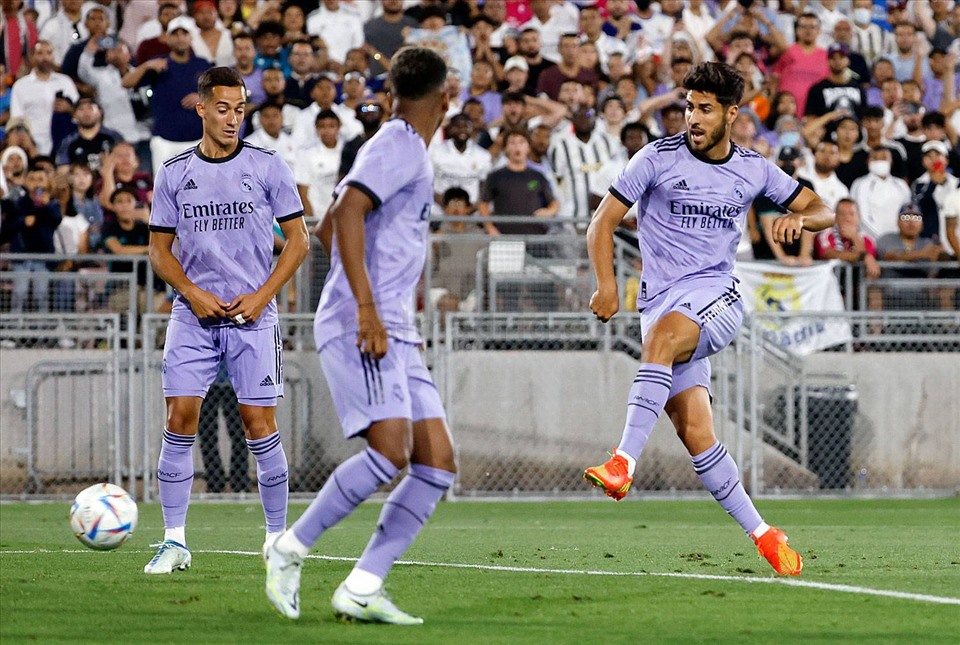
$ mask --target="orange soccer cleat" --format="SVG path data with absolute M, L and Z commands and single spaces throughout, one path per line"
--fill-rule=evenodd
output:
M 627 460 L 614 452 L 611 458 L 604 464 L 586 469 L 583 474 L 583 479 L 596 487 L 602 488 L 606 495 L 618 501 L 625 497 L 633 481 L 629 474 L 629 468 Z
M 778 574 L 785 575 L 800 575 L 803 567 L 803 557 L 788 545 L 788 538 L 781 530 L 775 527 L 769 527 L 767 531 L 757 539 L 752 537 L 757 547 L 760 555 L 768 561 Z

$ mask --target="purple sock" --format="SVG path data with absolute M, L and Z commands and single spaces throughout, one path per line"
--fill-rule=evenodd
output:
M 399 471 L 385 456 L 368 447 L 361 452 L 344 461 L 330 476 L 306 511 L 292 526 L 293 533 L 304 546 L 311 547 L 317 541 L 322 533 L 348 515 L 362 502 L 375 492 L 380 485 L 392 481 Z
M 165 428 L 158 462 L 157 473 L 158 486 L 165 528 L 184 527 L 189 503 L 194 474 L 192 449 L 196 435 L 179 435 L 171 432 Z
M 704 452 L 691 458 L 695 470 L 707 490 L 711 492 L 716 501 L 739 523 L 748 535 L 761 525 L 762 519 L 742 485 L 736 463 L 723 446 L 718 442 Z
M 396 560 L 408 549 L 435 508 L 439 500 L 455 480 L 455 473 L 419 464 L 411 464 L 408 474 L 389 496 L 381 512 L 375 532 L 356 567 L 385 579 Z
M 649 438 L 653 428 L 664 408 L 672 383 L 672 367 L 649 363 L 641 363 L 636 377 L 630 391 L 628 400 L 626 422 L 618 449 L 626 453 L 635 459 L 638 459 Z
M 288 463 L 280 439 L 279 431 L 259 440 L 246 439 L 249 451 L 254 455 L 257 465 L 258 488 L 265 517 L 267 533 L 275 533 L 283 531 L 286 527 L 286 521 L 288 501 Z

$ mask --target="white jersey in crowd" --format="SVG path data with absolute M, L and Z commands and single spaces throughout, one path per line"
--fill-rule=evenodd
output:
M 317 138 L 316 131 L 316 118 L 322 109 L 314 102 L 302 109 L 296 119 L 293 131 L 294 138 L 299 145 L 303 145 Z M 338 117 L 341 123 L 339 133 L 339 140 L 345 143 L 363 134 L 363 126 L 356 117 L 354 110 L 342 104 L 333 103 L 330 108 Z
M 315 217 L 323 217 L 333 198 L 333 193 L 338 183 L 341 158 L 344 143 L 340 141 L 332 148 L 327 148 L 319 139 L 306 145 L 299 147 L 296 152 L 297 160 L 294 170 L 297 186 L 306 186 L 308 190 L 307 196 Z
M 441 195 L 451 187 L 462 187 L 468 194 L 472 204 L 476 204 L 479 196 L 480 184 L 491 170 L 491 153 L 469 139 L 463 153 L 457 150 L 452 140 L 444 140 L 438 144 L 430 145 L 429 154 L 434 171 L 434 192 Z
M 861 219 L 862 226 L 869 236 L 875 240 L 879 240 L 885 234 L 898 232 L 898 222 L 899 208 L 911 200 L 911 191 L 906 182 L 900 178 L 888 175 L 885 179 L 871 173 L 855 179 L 850 190 L 850 196 L 857 204 Z
M 79 97 L 76 86 L 69 76 L 53 71 L 47 79 L 40 79 L 35 70 L 17 80 L 11 88 L 10 109 L 10 118 L 24 118 L 28 124 L 39 153 L 43 155 L 51 155 L 56 151 L 52 150 L 53 143 L 51 131 L 52 118 L 56 96 L 58 92 L 75 104 Z
M 119 133 L 125 141 L 132 143 L 148 140 L 151 135 L 149 124 L 137 121 L 130 98 L 129 91 L 121 86 L 122 75 L 114 65 L 97 66 L 94 62 L 94 55 L 88 51 L 84 51 L 80 57 L 78 65 L 78 75 L 81 81 L 95 88 L 97 100 L 103 113 L 103 126 Z
M 245 138 L 245 141 L 260 147 L 271 150 L 276 150 L 287 163 L 291 170 L 295 172 L 297 152 L 298 147 L 292 135 L 281 130 L 278 137 L 272 137 L 264 130 L 261 128 L 256 130 Z
M 951 256 L 956 256 L 955 251 L 950 247 L 946 232 L 951 225 L 957 237 L 960 238 L 960 189 L 957 189 L 947 196 L 944 205 L 940 210 L 941 222 L 941 230 L 944 231 L 943 240 L 943 246 Z
M 579 228 L 585 228 L 591 218 L 591 210 L 589 206 L 589 196 L 593 190 L 592 185 L 597 182 L 597 173 L 605 163 L 611 159 L 622 155 L 622 144 L 599 129 L 594 129 L 590 139 L 584 143 L 573 134 L 563 135 L 555 139 L 551 144 L 548 156 L 551 166 L 556 174 L 560 192 L 559 198 L 560 206 L 559 216 L 574 219 Z
M 809 166 L 800 170 L 798 176 L 810 181 L 814 188 L 814 191 L 831 210 L 835 209 L 837 204 L 841 199 L 850 197 L 849 191 L 845 184 L 838 178 L 835 172 L 831 172 L 829 176 L 825 178 L 819 176 L 813 168 L 811 162 Z

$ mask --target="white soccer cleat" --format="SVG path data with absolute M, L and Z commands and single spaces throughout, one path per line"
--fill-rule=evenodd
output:
M 345 621 L 353 620 L 401 625 L 419 625 L 424 623 L 423 619 L 406 613 L 395 606 L 383 587 L 369 595 L 363 595 L 355 594 L 346 587 L 346 583 L 341 583 L 333 595 L 331 603 L 336 617 Z
M 274 539 L 266 548 L 265 558 L 266 572 L 266 578 L 265 591 L 268 598 L 280 614 L 285 618 L 294 619 L 299 618 L 300 612 L 299 589 L 303 558 L 297 554 L 279 550 Z
M 173 540 L 164 540 L 163 542 L 149 545 L 158 549 L 156 554 L 144 568 L 144 574 L 170 574 L 174 569 L 183 571 L 192 565 L 192 555 L 187 547 Z
M 267 533 L 262 547 L 262 556 L 265 562 L 267 557 L 267 553 L 269 549 L 279 537 L 283 532 L 279 532 L 277 533 Z

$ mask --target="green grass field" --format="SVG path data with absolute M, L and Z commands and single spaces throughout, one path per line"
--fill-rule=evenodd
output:
M 0 504 L 0 643 L 365 643 L 484 643 L 768 643 L 960 643 L 960 498 L 916 501 L 760 501 L 765 518 L 785 529 L 807 560 L 802 577 L 778 580 L 733 521 L 712 502 L 441 503 L 436 515 L 387 582 L 398 606 L 426 618 L 424 627 L 341 624 L 332 617 L 329 597 L 364 547 L 379 512 L 379 504 L 367 504 L 322 538 L 304 569 L 300 621 L 287 621 L 276 615 L 263 594 L 263 567 L 258 555 L 263 521 L 259 504 L 193 504 L 187 534 L 195 558 L 192 570 L 161 577 L 146 577 L 141 569 L 153 553 L 148 545 L 162 534 L 159 505 L 141 505 L 138 533 L 117 552 L 101 553 L 85 550 L 69 531 L 68 504 Z M 291 518 L 298 517 L 304 505 L 293 505 Z

